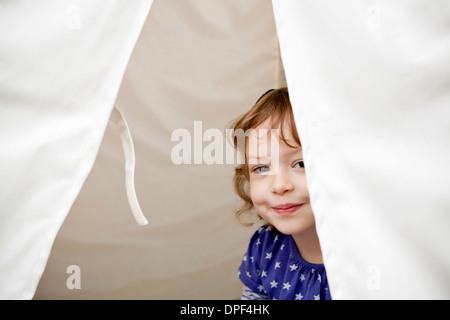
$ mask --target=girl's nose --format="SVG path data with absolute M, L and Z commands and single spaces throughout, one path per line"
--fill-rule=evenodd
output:
M 294 185 L 292 182 L 291 178 L 286 170 L 279 169 L 276 173 L 273 174 L 273 178 L 271 188 L 271 192 L 278 194 L 283 194 L 286 192 L 291 191 L 294 189 Z

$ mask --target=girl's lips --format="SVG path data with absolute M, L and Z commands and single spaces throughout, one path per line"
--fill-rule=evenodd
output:
M 273 210 L 280 215 L 289 215 L 293 213 L 299 209 L 303 204 L 285 204 L 274 207 L 272 207 Z

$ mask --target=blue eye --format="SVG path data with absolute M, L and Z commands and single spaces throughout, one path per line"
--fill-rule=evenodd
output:
M 305 161 L 301 160 L 297 162 L 296 162 L 294 166 L 295 167 L 298 165 L 297 169 L 298 168 L 304 168 L 304 162 Z
M 265 173 L 269 171 L 271 169 L 267 166 L 259 166 L 255 168 L 251 171 L 258 173 Z

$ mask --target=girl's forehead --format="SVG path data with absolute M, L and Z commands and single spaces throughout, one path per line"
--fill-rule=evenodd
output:
M 283 132 L 284 136 L 284 141 L 281 135 L 280 129 L 261 128 L 257 128 L 249 134 L 246 143 L 246 153 L 249 159 L 258 159 L 267 156 L 272 157 L 274 156 L 279 157 L 295 155 L 302 152 L 302 148 L 296 143 L 292 134 L 288 131 Z
M 257 131 L 261 130 L 264 131 L 268 131 L 275 130 L 280 132 L 282 131 L 284 136 L 286 137 L 288 136 L 292 136 L 292 127 L 288 120 L 282 121 L 274 121 L 274 119 L 270 118 L 269 118 L 257 126 L 251 129 Z M 276 124 L 273 123 L 276 122 Z
M 273 127 L 268 119 L 265 122 L 258 126 L 252 129 L 250 129 L 247 135 L 249 139 L 248 138 L 248 142 L 259 145 L 262 144 L 275 144 L 282 147 L 287 144 L 286 143 L 292 146 L 296 146 L 295 138 L 289 125 Z

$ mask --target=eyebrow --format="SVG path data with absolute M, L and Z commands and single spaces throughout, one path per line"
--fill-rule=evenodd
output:
M 288 150 L 290 150 L 286 152 L 291 153 L 295 153 L 299 151 L 302 152 L 302 150 L 303 150 L 301 146 L 300 146 L 293 148 L 292 148 L 288 146 Z
M 267 164 L 271 162 L 271 157 L 267 156 L 257 156 L 251 155 L 253 156 L 248 157 L 248 163 L 251 164 L 263 163 Z M 265 161 L 260 161 L 262 160 L 267 160 Z
M 271 156 L 263 155 L 259 155 L 259 152 L 257 155 L 253 154 L 249 155 L 248 158 L 248 163 L 250 164 L 259 163 L 257 162 L 263 160 L 267 160 L 269 161 L 264 161 L 264 163 L 270 163 L 270 162 L 272 158 Z M 302 147 L 298 146 L 300 147 L 293 148 L 289 147 L 288 148 L 286 152 L 289 156 L 295 153 L 300 152 L 301 152 L 303 156 Z M 254 161 L 256 162 L 251 162 Z

